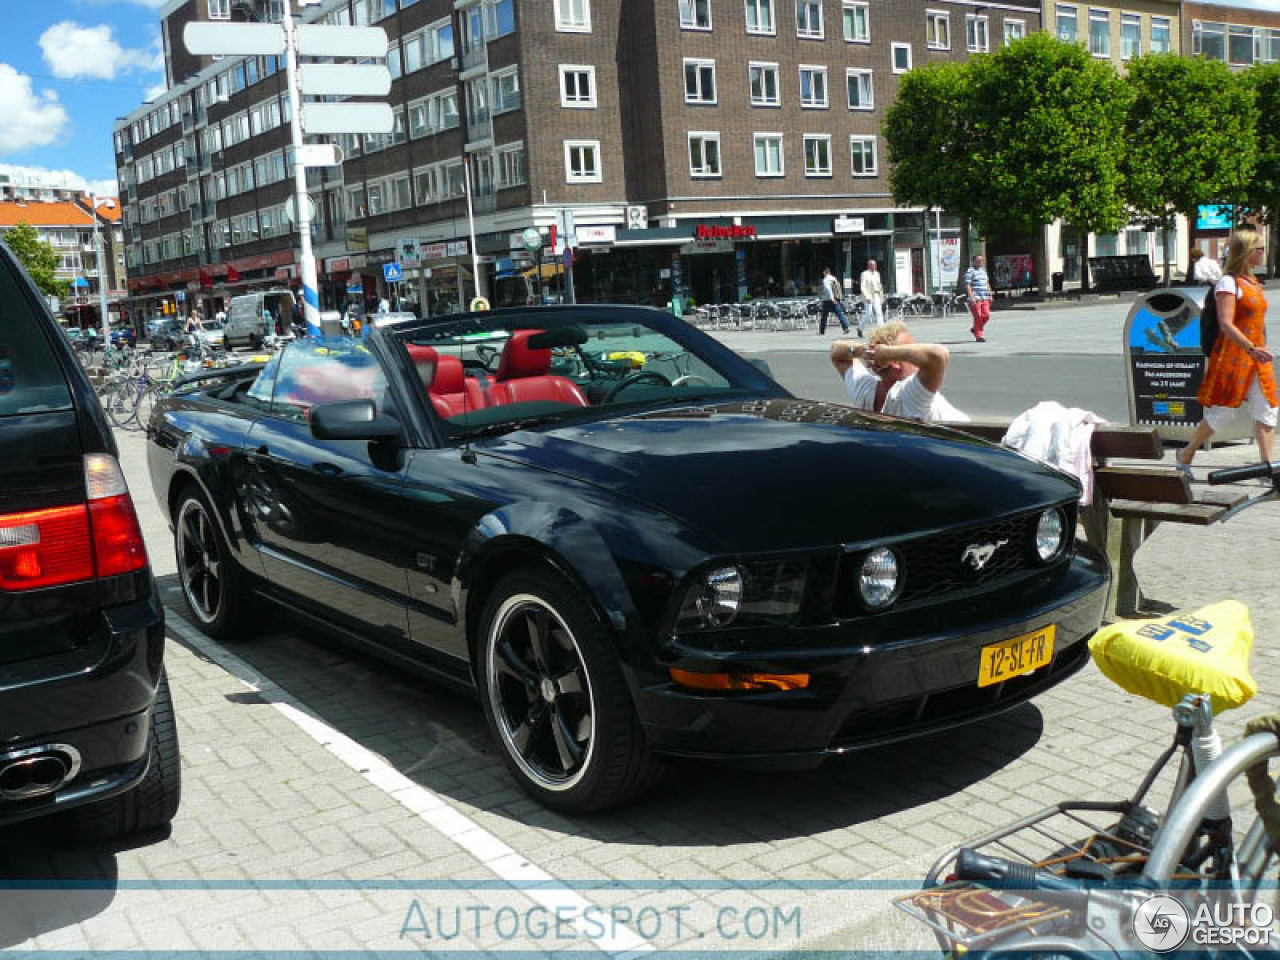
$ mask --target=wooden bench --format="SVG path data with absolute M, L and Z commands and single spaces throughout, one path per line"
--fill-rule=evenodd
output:
M 1220 490 L 1193 489 L 1188 477 L 1174 465 L 1151 463 L 1165 458 L 1162 442 L 1155 429 L 1100 425 L 1094 431 L 1091 447 L 1095 463 L 1093 503 L 1081 511 L 1080 521 L 1087 542 L 1107 556 L 1115 575 L 1107 612 L 1111 618 L 1141 616 L 1142 595 L 1133 566 L 1137 551 L 1160 523 L 1169 522 L 1206 526 L 1217 522 L 1234 506 L 1244 501 L 1248 495 L 1229 488 Z M 1009 425 L 1009 421 L 986 420 L 946 426 L 996 443 L 1001 441 Z M 1147 463 L 1116 463 L 1115 460 L 1139 460 Z

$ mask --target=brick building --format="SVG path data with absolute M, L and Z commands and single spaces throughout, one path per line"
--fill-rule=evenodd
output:
M 331 24 L 375 24 L 387 29 L 396 129 L 391 135 L 336 137 L 346 157 L 341 167 L 311 170 L 309 183 L 319 218 L 314 234 L 324 306 L 337 306 L 353 290 L 383 290 L 381 264 L 398 259 L 408 267 L 400 294 L 434 311 L 465 304 L 473 284 L 464 188 L 464 157 L 470 163 L 481 287 L 499 302 L 524 302 L 532 269 L 519 237 L 530 225 L 562 236 L 571 227 L 578 298 L 664 304 L 676 290 L 702 301 L 814 289 L 822 264 L 854 278 L 870 256 L 879 260 L 890 284 L 904 290 L 933 288 L 929 248 L 960 229 L 952 217 L 896 208 L 889 193 L 880 124 L 902 71 L 936 60 L 962 58 L 1042 28 L 1039 5 L 948 0 L 331 0 L 307 9 L 306 19 Z M 278 57 L 196 58 L 181 49 L 181 27 L 188 21 L 237 17 L 243 5 L 222 0 L 172 0 L 161 11 L 170 90 L 116 123 L 115 143 L 129 249 L 131 298 L 146 312 L 165 302 L 220 299 L 247 288 L 292 283 L 297 274 L 286 204 L 292 188 L 283 66 Z M 698 240 L 698 228 L 738 227 L 737 235 Z M 280 5 L 257 2 L 258 17 L 280 16 Z

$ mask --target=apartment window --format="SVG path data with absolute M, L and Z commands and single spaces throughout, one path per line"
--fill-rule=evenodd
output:
M 804 138 L 805 176 L 810 177 L 828 177 L 832 176 L 831 153 L 831 137 L 827 135 L 807 135 Z
M 783 144 L 783 135 L 779 133 L 754 134 L 755 173 L 757 177 L 784 177 Z
M 718 177 L 722 174 L 721 165 L 720 136 L 718 132 L 689 132 L 689 155 L 691 176 L 695 178 L 705 178 Z
M 1151 53 L 1166 53 L 1172 51 L 1171 34 L 1171 24 L 1169 18 L 1151 17 Z
M 404 40 L 404 72 L 408 73 L 452 57 L 455 52 L 453 25 L 449 20 L 442 20 L 417 33 L 406 36 Z
M 595 82 L 595 66 L 577 65 L 561 65 L 559 69 L 562 106 L 572 108 L 592 108 L 596 107 Z
M 710 60 L 697 60 L 685 59 L 684 65 L 686 96 L 686 103 L 716 104 L 715 71 L 715 62 Z
M 486 37 L 492 39 L 513 33 L 515 29 L 514 0 L 484 0 L 483 9 Z M 402 0 L 402 6 L 407 4 Z M 417 0 L 409 0 L 410 3 Z
M 393 209 L 402 210 L 410 208 L 412 204 L 410 181 L 409 176 L 400 176 L 393 180 L 391 189 Z
M 1127 254 L 1149 254 L 1149 240 L 1147 231 L 1142 228 L 1128 228 L 1125 233 L 1125 246 Z
M 1012 20 L 1006 19 L 1003 24 L 1003 37 L 1004 45 L 1007 46 L 1016 41 L 1023 39 L 1026 35 L 1026 26 L 1025 21 L 1019 20 Z
M 1229 62 L 1234 65 L 1250 66 L 1254 63 L 1255 51 L 1255 31 L 1252 27 L 1232 25 L 1229 29 L 1229 44 L 1228 48 Z
M 751 100 L 752 106 L 780 106 L 780 100 L 778 74 L 778 63 L 750 63 L 749 68 L 749 79 Z
M 801 38 L 816 39 L 823 39 L 823 31 L 822 4 L 821 0 L 796 0 L 796 22 L 797 36 Z
M 212 20 L 223 20 L 230 19 L 231 8 L 231 0 L 208 0 L 208 17 Z
M 564 142 L 566 170 L 566 182 L 571 183 L 598 183 L 602 181 L 600 161 L 600 140 L 586 141 L 570 140 Z
M 502 146 L 496 153 L 498 168 L 498 187 L 502 189 L 521 185 L 526 182 L 526 169 L 525 152 L 523 143 Z
M 1193 21 L 1193 54 L 1202 55 L 1210 59 L 1222 61 L 1226 61 L 1226 27 L 1225 23 Z
M 776 31 L 774 20 L 773 0 L 745 0 L 746 10 L 746 28 L 748 33 L 773 35 Z
M 1090 22 L 1090 37 L 1089 41 L 1091 54 L 1098 57 L 1110 57 L 1110 11 L 1092 9 L 1089 14 Z
M 1113 256 L 1117 255 L 1117 247 L 1118 235 L 1115 233 L 1097 234 L 1095 240 L 1095 256 Z
M 968 52 L 989 52 L 989 18 L 985 15 L 966 15 L 966 43 Z
M 950 40 L 950 13 L 929 10 L 926 14 L 926 41 L 928 49 L 943 50 L 949 50 L 951 45 Z
M 912 68 L 912 48 L 910 44 L 902 43 L 892 43 L 891 48 L 891 55 L 892 69 L 895 74 L 905 73 Z
M 852 175 L 856 177 L 867 177 L 877 175 L 877 160 L 876 137 L 855 135 L 850 138 Z
M 490 114 L 488 85 L 485 79 L 481 78 L 466 83 L 466 89 L 468 112 L 468 121 L 473 124 L 477 123 L 482 124 L 489 120 Z
M 679 0 L 680 23 L 683 29 L 708 30 L 712 29 L 710 0 Z
M 399 41 L 392 41 L 388 49 L 386 57 L 386 64 L 392 79 L 396 79 L 402 76 L 402 56 Z
M 1263 57 L 1264 62 L 1271 63 L 1280 61 L 1280 29 L 1270 29 L 1267 33 Z
M 555 0 L 556 22 L 556 30 L 566 32 L 590 32 L 590 0 Z
M 842 7 L 843 30 L 845 42 L 855 42 L 866 43 L 870 42 L 869 16 L 869 8 L 866 2 L 851 2 L 847 0 Z
M 828 108 L 827 80 L 827 68 L 818 66 L 800 66 L 800 77 L 801 105 L 807 108 Z
M 388 212 L 387 204 L 388 200 L 386 182 L 379 181 L 366 184 L 367 204 L 368 216 L 376 216 Z
M 350 220 L 359 219 L 366 216 L 366 210 L 363 187 L 353 187 L 346 190 L 346 218 Z
M 1121 35 L 1121 58 L 1127 60 L 1141 55 L 1141 19 L 1139 15 L 1133 14 L 1122 14 Z
M 517 109 L 521 106 L 521 100 L 518 73 L 516 66 L 495 74 L 492 78 L 492 87 L 493 113 L 496 114 Z
M 874 110 L 873 74 L 871 70 L 850 68 L 846 70 L 848 105 L 850 110 Z

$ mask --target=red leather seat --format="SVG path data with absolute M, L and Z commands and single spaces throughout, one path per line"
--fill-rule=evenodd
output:
M 462 361 L 457 357 L 450 354 L 441 354 L 432 347 L 414 344 L 408 344 L 407 349 L 428 391 L 428 395 L 438 414 L 446 418 L 460 415 L 468 410 L 483 409 L 487 404 L 483 389 L 474 379 L 466 377 Z
M 489 389 L 490 406 L 518 403 L 545 401 L 585 407 L 589 403 L 580 388 L 571 380 L 562 376 L 550 375 L 551 348 L 532 349 L 528 343 L 529 338 L 540 331 L 515 331 L 504 347 L 496 374 L 496 383 Z

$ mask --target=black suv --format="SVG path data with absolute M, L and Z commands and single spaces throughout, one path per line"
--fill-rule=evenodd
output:
M 173 819 L 179 805 L 180 775 L 176 726 L 163 664 L 164 618 L 135 511 L 118 461 L 115 442 L 90 383 L 39 294 L 8 249 L 0 243 L 0 825 L 65 811 L 72 835 L 98 842 L 161 826 Z

